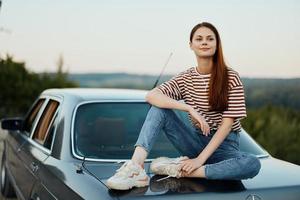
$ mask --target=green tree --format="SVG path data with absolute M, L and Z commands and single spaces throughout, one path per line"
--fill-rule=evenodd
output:
M 17 115 L 21 116 L 25 114 L 29 107 L 42 91 L 48 88 L 77 87 L 77 85 L 75 82 L 67 80 L 67 73 L 62 72 L 62 65 L 59 66 L 57 73 L 53 74 L 49 74 L 45 73 L 41 74 L 34 73 L 27 70 L 24 62 L 18 62 L 14 61 L 13 56 L 7 55 L 4 59 L 0 57 L 0 118 L 5 117 L 15 116 Z

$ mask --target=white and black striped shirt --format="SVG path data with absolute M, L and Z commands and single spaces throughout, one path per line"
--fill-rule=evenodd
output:
M 223 111 L 209 111 L 209 88 L 210 74 L 201 74 L 197 71 L 195 67 L 192 67 L 183 72 L 182 72 L 175 76 L 170 80 L 163 83 L 157 87 L 162 93 L 176 100 L 183 100 L 186 104 L 190 105 L 203 116 L 209 125 L 211 130 L 217 130 L 219 127 L 223 118 L 234 118 L 234 122 L 232 128 L 233 131 L 240 131 L 241 127 L 240 120 L 247 116 L 246 112 L 244 92 L 243 86 L 239 76 L 237 72 L 231 69 L 228 70 L 229 80 L 228 102 L 228 106 L 227 110 Z M 190 120 L 192 122 L 191 117 Z

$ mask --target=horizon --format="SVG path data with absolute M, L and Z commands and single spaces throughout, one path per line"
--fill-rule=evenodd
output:
M 103 75 L 107 74 L 108 75 L 121 74 L 137 76 L 157 76 L 158 78 L 158 74 L 141 74 L 137 73 L 123 72 L 106 72 L 100 73 L 102 72 L 79 72 L 69 73 L 68 71 L 68 75 L 101 75 L 99 74 Z M 288 80 L 295 79 L 300 79 L 300 77 L 289 77 L 285 78 L 279 77 L 255 77 L 239 76 L 243 79 L 278 79 L 276 80 L 280 79 L 285 80 L 290 79 Z M 173 76 L 177 74 L 175 74 L 162 74 L 162 76 Z M 55 72 L 45 72 L 47 73 L 57 73 Z M 45 73 L 43 72 L 38 73 L 40 74 Z

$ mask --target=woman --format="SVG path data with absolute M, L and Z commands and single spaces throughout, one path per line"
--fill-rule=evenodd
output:
M 239 133 L 241 126 L 239 121 L 246 116 L 246 112 L 243 86 L 238 73 L 227 67 L 224 61 L 219 33 L 213 25 L 206 22 L 195 25 L 190 34 L 190 48 L 195 54 L 197 61 L 197 66 L 188 69 L 152 90 L 147 94 L 146 99 L 149 103 L 153 105 L 149 111 L 140 133 L 132 159 L 124 164 L 107 182 L 108 187 L 115 189 L 129 189 L 133 187 L 142 187 L 148 185 L 149 179 L 143 168 L 143 164 L 155 140 L 158 133 L 163 129 L 169 139 L 176 148 L 185 157 L 173 158 L 175 159 L 163 157 L 157 159 L 152 162 L 150 167 L 153 173 L 166 175 L 176 177 L 197 177 L 211 179 L 228 179 L 235 180 L 251 178 L 258 174 L 260 167 L 260 161 L 253 155 L 239 151 Z M 187 127 L 175 114 L 171 109 L 176 109 L 188 112 L 193 126 L 193 131 Z M 179 101 L 184 99 L 184 103 Z

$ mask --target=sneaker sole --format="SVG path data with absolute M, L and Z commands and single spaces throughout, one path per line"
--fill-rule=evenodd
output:
M 149 179 L 148 177 L 146 181 L 137 181 L 133 184 L 129 184 L 125 185 L 109 182 L 105 183 L 107 184 L 105 185 L 111 189 L 122 190 L 128 190 L 134 187 L 144 187 L 149 185 Z

